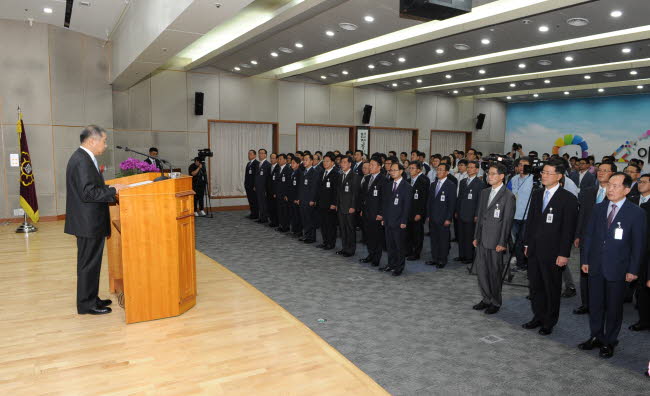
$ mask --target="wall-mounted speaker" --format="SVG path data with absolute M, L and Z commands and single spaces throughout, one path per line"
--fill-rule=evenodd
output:
M 364 124 L 368 124 L 370 122 L 371 114 L 373 106 L 369 105 L 365 105 L 363 111 L 362 123 Z
M 203 110 L 204 100 L 204 93 L 202 92 L 195 92 L 195 101 L 194 114 L 197 115 L 202 115 L 204 114 Z
M 479 113 L 478 118 L 477 116 L 476 129 L 479 130 L 483 128 L 483 127 L 486 115 L 483 113 Z

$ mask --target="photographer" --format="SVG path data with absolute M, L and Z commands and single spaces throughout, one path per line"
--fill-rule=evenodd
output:
M 204 202 L 205 190 L 207 183 L 207 178 L 205 169 L 205 165 L 200 157 L 195 157 L 194 162 L 189 167 L 188 171 L 192 178 L 192 187 L 195 192 L 194 201 L 195 216 L 205 216 L 206 214 L 204 210 Z
M 517 161 L 515 167 L 518 174 L 511 178 L 506 187 L 512 191 L 515 196 L 516 202 L 516 207 L 514 219 L 511 231 L 512 237 L 514 241 L 514 251 L 512 256 L 516 258 L 516 270 L 527 270 L 527 260 L 524 254 L 523 237 L 525 233 L 525 228 L 528 211 L 530 205 L 529 201 L 531 193 L 534 187 L 534 178 L 532 174 L 531 157 L 524 156 Z
M 513 143 L 511 150 L 510 157 L 513 159 L 518 159 L 524 156 L 522 145 L 517 143 Z

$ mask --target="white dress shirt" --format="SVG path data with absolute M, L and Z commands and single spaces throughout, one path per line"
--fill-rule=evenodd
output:
M 97 161 L 94 155 L 91 151 L 86 148 L 82 146 L 79 147 L 89 154 L 98 172 L 99 172 L 98 162 Z

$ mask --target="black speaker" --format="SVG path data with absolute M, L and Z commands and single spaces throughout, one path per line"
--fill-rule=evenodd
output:
M 370 121 L 372 109 L 373 107 L 370 105 L 365 105 L 363 111 L 362 123 L 364 124 L 368 124 Z
M 486 115 L 483 113 L 479 113 L 476 124 L 476 129 L 479 130 L 483 128 L 484 122 Z
M 203 115 L 204 94 L 203 92 L 195 92 L 195 101 L 194 114 L 197 115 Z

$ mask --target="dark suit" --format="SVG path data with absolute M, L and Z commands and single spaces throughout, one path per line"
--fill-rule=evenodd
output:
M 257 197 L 255 191 L 255 177 L 258 172 L 259 162 L 255 159 L 254 159 L 246 164 L 245 173 L 245 178 L 244 183 L 246 194 L 250 209 L 251 215 L 250 213 L 251 218 L 257 218 L 258 216 Z
M 421 173 L 417 176 L 416 183 L 410 182 L 412 189 L 412 199 L 410 212 L 407 227 L 407 254 L 412 257 L 419 258 L 423 247 L 424 229 L 424 224 L 426 220 L 426 209 L 428 200 L 429 184 L 429 180 L 426 175 Z M 421 217 L 419 221 L 414 221 L 417 214 Z
M 300 209 L 302 221 L 304 238 L 310 241 L 316 241 L 316 206 L 311 206 L 310 202 L 316 202 L 318 190 L 320 173 L 313 166 L 303 172 L 302 182 L 300 184 L 299 193 Z
M 446 265 L 450 246 L 450 227 L 456 207 L 457 186 L 447 178 L 439 189 L 438 194 L 435 193 L 440 180 L 430 184 L 428 195 L 427 215 L 429 220 L 432 260 L 435 264 Z M 445 221 L 450 221 L 449 225 L 444 225 Z
M 356 211 L 358 211 L 360 206 L 360 183 L 361 177 L 350 169 L 347 176 L 343 173 L 339 174 L 340 183 L 338 187 L 337 202 L 338 218 L 341 231 L 342 247 L 342 251 L 351 255 L 355 255 L 356 245 Z M 349 209 L 355 209 L 355 213 L 350 214 Z
M 294 234 L 298 235 L 302 233 L 302 220 L 300 210 L 300 205 L 293 202 L 299 200 L 299 191 L 302 181 L 303 171 L 299 169 L 291 171 L 291 182 L 289 186 L 287 195 L 289 202 L 289 213 L 291 226 L 291 230 Z
M 639 181 L 635 182 L 631 189 L 630 193 L 627 194 L 626 199 L 630 200 L 633 204 L 639 205 L 640 199 L 640 193 L 638 189 L 638 182 Z
M 646 246 L 645 255 L 639 271 L 637 285 L 637 301 L 639 316 L 638 324 L 643 327 L 650 327 L 650 289 L 647 285 L 648 280 L 650 280 L 650 240 L 646 239 Z M 641 208 L 645 210 L 646 216 L 646 225 L 650 224 L 650 202 L 647 202 L 641 205 Z M 650 239 L 650 232 L 646 234 Z
M 115 202 L 116 190 L 105 185 L 103 177 L 95 166 L 90 155 L 80 147 L 73 153 L 68 162 L 66 170 L 66 216 L 64 232 L 77 237 L 77 309 L 80 314 L 96 307 L 97 301 L 101 266 L 105 237 L 110 236 L 110 219 L 108 203 Z
M 143 161 L 149 164 L 155 164 L 155 165 L 159 170 L 163 170 L 163 166 L 162 162 L 158 159 L 157 158 L 152 160 L 151 158 L 147 158 Z
M 645 251 L 646 233 L 646 215 L 643 209 L 626 200 L 615 215 L 610 227 L 607 227 L 608 208 L 613 204 L 607 201 L 596 205 L 590 218 L 584 234 L 584 248 L 581 255 L 581 264 L 588 265 L 590 322 L 591 336 L 599 339 L 603 344 L 612 345 L 616 343 L 622 322 L 623 310 L 623 303 L 627 286 L 626 277 L 627 273 L 639 275 Z M 623 229 L 621 239 L 615 239 L 616 230 L 619 226 Z
M 271 166 L 271 176 L 269 180 L 269 187 L 267 191 L 268 209 L 269 210 L 270 224 L 272 226 L 277 226 L 279 221 L 278 216 L 277 193 L 278 183 L 280 180 L 279 172 L 280 168 L 280 165 L 276 163 L 276 164 Z
M 461 180 L 459 188 L 459 194 L 456 206 L 456 212 L 458 215 L 458 239 L 459 257 L 469 260 L 474 260 L 475 250 L 473 246 L 474 234 L 476 224 L 474 219 L 478 214 L 478 207 L 481 191 L 483 188 L 483 183 L 476 175 L 468 185 L 469 177 Z
M 288 199 L 290 184 L 291 186 L 291 180 L 292 170 L 289 164 L 285 164 L 283 169 L 278 171 L 278 174 L 276 178 L 276 186 L 275 190 L 276 196 L 278 219 L 278 221 L 281 231 L 289 231 L 290 211 L 290 207 L 291 205 Z
M 258 170 L 254 180 L 255 190 L 257 198 L 259 219 L 260 222 L 266 222 L 269 217 L 268 199 L 266 195 L 271 193 L 269 189 L 271 177 L 271 164 L 265 160 L 258 165 Z
M 556 265 L 557 256 L 569 257 L 574 239 L 576 226 L 578 218 L 578 202 L 574 195 L 563 188 L 559 186 L 543 210 L 543 197 L 547 190 L 536 190 L 532 194 L 526 225 L 524 244 L 527 248 L 529 284 L 532 308 L 535 320 L 540 321 L 544 329 L 551 329 L 556 325 L 559 318 L 562 286 L 562 273 L 567 268 Z
M 332 168 L 329 172 L 326 170 L 319 182 L 318 207 L 321 225 L 322 243 L 328 247 L 334 247 L 336 243 L 337 227 L 337 210 L 330 207 L 337 204 L 337 193 L 341 178 L 339 173 Z
M 389 183 L 382 174 L 378 173 L 373 180 L 373 175 L 368 175 L 368 180 L 363 186 L 360 192 L 362 217 L 366 234 L 366 242 L 369 255 L 367 256 L 373 265 L 378 265 L 381 259 L 385 239 L 384 231 L 381 224 L 381 220 L 377 220 L 377 216 L 382 216 L 383 212 L 382 202 L 384 195 L 384 190 Z
M 360 176 L 363 176 L 363 162 L 356 163 L 356 161 L 352 166 L 352 171 Z
M 399 274 L 403 271 L 405 266 L 406 247 L 406 229 L 401 229 L 401 224 L 407 225 L 410 211 L 412 192 L 411 186 L 403 179 L 402 179 L 393 193 L 394 180 L 385 184 L 384 195 L 382 198 L 383 212 L 383 218 L 388 255 L 388 262 L 387 267 L 393 270 L 393 272 Z
M 596 186 L 598 185 L 597 179 L 595 175 L 587 171 L 580 182 L 580 177 L 579 172 L 571 172 L 569 177 L 576 185 L 581 191 L 584 188 Z

